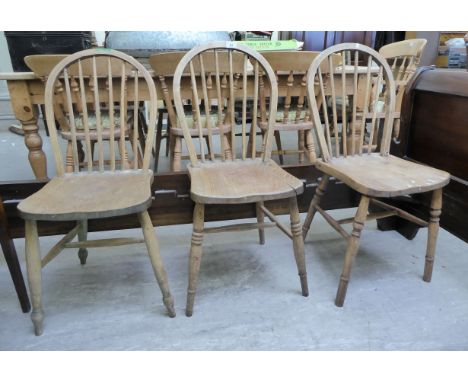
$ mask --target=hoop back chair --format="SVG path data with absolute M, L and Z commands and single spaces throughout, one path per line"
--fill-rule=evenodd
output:
M 296 196 L 304 190 L 302 182 L 281 169 L 271 158 L 271 143 L 277 103 L 277 85 L 275 76 L 267 61 L 257 52 L 233 42 L 222 42 L 198 46 L 189 51 L 178 64 L 174 77 L 173 91 L 176 110 L 190 157 L 189 172 L 191 180 L 191 197 L 195 204 L 193 218 L 193 230 L 189 260 L 189 280 L 186 311 L 187 317 L 192 315 L 196 288 L 202 253 L 203 234 L 225 231 L 236 231 L 252 229 L 259 229 L 260 244 L 264 244 L 264 228 L 276 226 L 292 239 L 296 264 L 298 269 L 303 296 L 308 295 L 303 242 L 301 234 L 301 225 Z M 257 223 L 238 224 L 212 228 L 204 228 L 204 213 L 206 204 L 244 204 L 249 203 L 255 206 L 257 214 Z M 247 129 L 248 95 L 253 99 L 253 106 L 249 111 L 254 122 L 259 112 L 259 90 L 263 86 L 268 86 L 271 90 L 271 101 L 269 107 L 265 112 L 271 117 L 263 142 L 256 142 L 256 136 L 252 135 L 252 143 L 248 151 Z M 201 100 L 204 99 L 204 122 L 197 125 L 200 145 L 195 145 L 193 131 L 189 126 L 185 113 L 182 100 L 182 80 L 187 67 L 189 68 L 191 87 L 194 93 L 194 106 L 197 120 L 202 122 Z M 283 225 L 264 205 L 265 200 L 288 199 L 290 208 L 291 230 Z M 213 133 L 214 125 L 221 129 L 227 124 L 234 127 L 236 123 L 234 114 L 236 101 L 241 102 L 241 132 L 239 138 L 235 133 L 235 128 L 230 128 L 230 141 L 226 142 L 220 134 L 216 138 Z M 209 54 L 215 62 L 214 81 L 216 90 L 212 97 L 218 101 L 216 109 L 210 108 L 206 77 L 207 73 L 204 64 Z M 243 68 L 237 87 L 233 67 L 233 56 L 238 53 L 242 59 Z M 217 147 L 219 153 L 216 157 L 214 150 L 206 153 L 201 139 L 206 128 L 211 147 Z M 225 92 L 221 90 L 221 68 L 229 68 Z M 253 87 L 248 87 L 247 75 L 254 75 Z M 272 223 L 264 223 L 264 215 L 268 216 Z M 249 73 L 249 59 L 253 66 L 252 73 Z M 262 148 L 259 152 L 256 148 L 258 143 Z
M 75 109 L 75 121 L 76 135 L 80 166 L 85 166 L 83 144 L 86 138 L 83 122 L 83 109 L 81 97 L 89 98 L 89 93 L 93 94 L 94 90 L 93 64 L 91 60 L 82 60 L 81 69 L 84 80 L 81 84 L 78 80 L 78 66 L 72 65 L 69 70 L 73 108 Z M 73 149 L 70 116 L 66 102 L 66 94 L 63 80 L 59 78 L 56 82 L 54 94 L 54 114 L 60 128 L 60 136 L 67 141 L 66 162 L 66 172 L 73 172 Z M 58 63 L 68 56 L 59 54 L 45 55 L 40 54 L 25 57 L 25 62 L 31 70 L 45 82 L 53 69 Z M 113 105 L 114 140 L 119 140 L 121 128 L 127 141 L 132 133 L 134 116 L 133 110 L 126 114 L 127 120 L 120 119 L 120 111 L 118 105 Z M 92 159 L 94 155 L 94 146 L 97 140 L 97 118 L 94 104 L 87 102 L 87 121 L 90 132 L 89 138 L 91 145 L 91 150 L 86 152 Z M 110 118 L 109 101 L 106 96 L 107 92 L 100 99 L 100 117 L 103 140 L 110 140 Z M 130 148 L 138 150 L 132 154 L 141 161 L 144 148 L 145 124 L 143 120 L 143 112 L 138 108 L 136 127 L 139 131 L 140 143 L 135 147 Z M 108 61 L 104 58 L 98 57 L 96 61 L 96 74 L 98 79 L 105 80 L 105 88 L 109 89 L 108 68 Z M 121 75 L 119 62 L 111 58 L 112 75 Z M 126 167 L 130 169 L 132 165 L 128 157 L 128 152 L 125 152 L 123 158 Z M 130 67 L 126 67 L 126 77 L 131 76 Z M 94 161 L 93 166 L 98 165 Z M 134 106 L 130 105 L 130 109 Z
M 42 334 L 43 318 L 41 299 L 41 269 L 60 253 L 63 248 L 79 248 L 78 254 L 82 265 L 86 262 L 87 248 L 140 243 L 142 239 L 126 238 L 87 240 L 88 219 L 103 218 L 133 214 L 137 214 L 142 227 L 144 238 L 156 277 L 163 295 L 163 299 L 170 316 L 175 316 L 172 298 L 168 287 L 167 278 L 159 252 L 159 247 L 147 209 L 151 206 L 153 173 L 149 168 L 156 121 L 156 106 L 157 98 L 153 80 L 146 69 L 132 57 L 117 51 L 106 49 L 90 49 L 70 55 L 54 67 L 48 78 L 45 91 L 45 107 L 57 175 L 39 191 L 21 202 L 17 207 L 25 221 L 26 259 L 33 310 L 31 315 L 36 335 Z M 120 154 L 125 153 L 125 135 L 122 130 L 118 134 L 114 117 L 114 104 L 118 101 L 121 118 L 125 119 L 129 103 L 134 105 L 133 112 L 138 113 L 139 87 L 145 88 L 149 95 L 149 121 L 145 150 L 142 161 L 133 161 L 132 169 L 127 169 L 123 162 L 117 167 L 118 151 L 116 145 L 120 146 Z M 67 109 L 70 128 L 70 140 L 72 144 L 73 173 L 66 173 L 58 138 L 56 122 L 55 92 L 57 80 L 63 81 L 65 90 L 63 101 Z M 37 220 L 54 221 L 75 220 L 78 224 L 51 249 L 41 260 L 37 227 Z M 84 127 L 85 151 L 91 152 L 91 133 L 88 118 L 88 103 L 93 105 L 96 116 L 96 143 L 99 160 L 98 170 L 94 169 L 91 156 L 87 154 L 87 164 L 84 169 L 80 168 L 76 123 L 78 115 Z M 109 109 L 109 141 L 102 138 L 101 102 L 107 102 Z M 85 93 L 83 69 L 85 62 L 92 67 L 92 81 L 95 90 L 92 95 Z M 103 82 L 98 80 L 97 60 L 106 60 L 107 68 L 108 89 L 101 89 Z M 80 85 L 81 93 L 79 99 L 82 108 L 77 113 L 77 99 L 70 84 L 73 75 Z M 138 129 L 134 128 L 129 143 L 135 148 L 139 140 Z M 109 150 L 110 164 L 105 166 L 103 153 L 105 148 Z M 79 241 L 71 242 L 77 235 Z M 115 98 L 114 89 L 120 95 Z
M 384 46 L 379 49 L 379 53 L 384 57 L 391 66 L 392 72 L 394 77 L 396 88 L 395 116 L 393 132 L 393 138 L 396 143 L 398 143 L 400 128 L 400 115 L 402 102 L 406 87 L 419 65 L 421 56 L 427 43 L 427 39 L 410 39 L 389 44 Z
M 285 88 L 284 103 L 281 111 L 277 113 L 276 122 L 274 126 L 274 134 L 280 163 L 283 164 L 283 155 L 288 154 L 299 154 L 299 163 L 303 163 L 305 154 L 311 163 L 315 162 L 316 156 L 314 140 L 312 129 L 313 125 L 308 104 L 306 86 L 307 72 L 312 61 L 320 52 L 306 51 L 287 52 L 281 51 L 279 52 L 263 52 L 262 54 L 268 62 L 276 74 L 279 88 Z M 280 131 L 297 131 L 298 137 L 298 150 L 283 150 L 280 135 Z M 268 126 L 268 122 L 265 113 L 261 113 L 258 125 L 262 132 L 266 130 Z M 265 110 L 268 99 L 264 89 L 260 90 L 260 101 L 263 105 L 261 110 Z M 341 63 L 341 57 L 336 55 L 332 58 L 335 60 L 335 67 Z M 327 67 L 323 64 L 322 71 L 326 71 Z
M 330 59 L 331 54 L 349 55 L 353 61 L 354 71 L 350 73 L 342 71 L 341 80 L 346 82 L 346 75 L 350 76 L 353 84 L 353 101 L 350 115 L 346 115 L 347 111 L 343 107 L 342 126 L 336 124 L 336 116 L 330 117 L 325 107 L 322 111 L 322 120 L 317 102 L 311 102 L 311 109 L 321 151 L 321 158 L 316 161 L 315 166 L 324 173 L 309 208 L 303 227 L 303 234 L 305 239 L 313 218 L 317 211 L 324 216 L 328 223 L 348 241 L 344 266 L 339 285 L 335 302 L 336 306 L 343 306 L 352 264 L 358 250 L 361 232 L 366 220 L 381 218 L 396 215 L 422 226 L 428 226 L 428 243 L 425 261 L 424 280 L 429 282 L 431 278 L 442 203 L 442 188 L 450 181 L 450 175 L 445 172 L 399 158 L 389 154 L 395 104 L 395 87 L 391 68 L 383 57 L 370 48 L 359 44 L 344 43 L 331 47 L 322 52 L 313 62 L 309 70 L 307 82 L 309 99 L 315 101 L 317 94 L 314 82 L 320 82 L 320 92 L 325 99 L 322 75 L 320 65 Z M 326 190 L 330 176 L 343 182 L 360 194 L 360 201 L 355 217 L 350 219 L 335 220 L 320 207 L 320 200 Z M 432 191 L 432 197 L 429 223 L 378 199 L 426 192 Z M 358 143 L 353 140 L 350 148 L 346 139 L 340 139 L 337 133 L 340 129 L 343 137 L 356 128 L 356 119 L 362 123 Z M 357 108 L 358 81 L 366 83 L 363 110 Z M 385 211 L 368 214 L 369 202 L 381 207 Z M 359 80 L 360 60 L 366 63 L 364 78 Z M 380 97 L 385 97 L 384 109 L 378 111 L 376 105 Z M 353 222 L 351 235 L 344 230 L 341 225 Z M 373 149 L 374 136 L 378 137 L 377 152 Z M 332 118 L 335 137 L 330 133 Z M 378 73 L 372 74 L 374 66 L 378 66 Z M 332 91 L 331 99 L 334 104 L 336 96 Z M 334 78 L 330 77 L 332 89 Z
M 181 171 L 181 159 L 188 159 L 182 156 L 182 146 L 183 130 L 177 120 L 172 89 L 173 77 L 178 64 L 182 58 L 187 52 L 166 52 L 152 55 L 148 61 L 158 78 L 167 112 L 169 124 L 169 146 L 171 166 L 171 171 Z M 220 93 L 225 97 L 230 69 L 225 65 L 226 61 L 219 57 L 217 69 L 213 55 L 206 54 L 203 60 L 204 77 L 207 98 L 202 100 L 213 108 L 217 108 L 217 101 L 214 87 L 219 86 Z M 195 94 L 189 86 L 183 86 L 187 91 L 182 95 L 185 111 L 191 110 L 189 121 L 191 136 L 195 138 L 198 134 L 198 115 L 195 108 L 196 103 Z M 228 139 L 231 128 L 229 116 L 225 115 L 221 125 L 212 125 L 211 134 L 220 136 L 225 142 L 224 146 L 227 151 L 223 155 L 230 156 Z M 238 87 L 238 81 L 243 68 L 242 58 L 240 54 L 233 54 L 232 66 L 235 89 Z M 207 128 L 203 129 L 201 140 L 205 140 L 208 152 L 212 149 Z M 182 82 L 190 83 L 190 69 L 186 66 Z M 157 133 L 156 146 L 156 157 L 158 157 L 161 139 Z M 194 63 L 194 69 L 198 76 L 202 75 L 198 67 L 198 63 Z M 207 116 L 202 112 L 200 119 L 203 125 Z M 219 79 L 219 85 L 214 79 L 216 71 L 218 69 Z M 197 89 L 202 94 L 202 88 Z M 202 84 L 200 79 L 197 86 Z

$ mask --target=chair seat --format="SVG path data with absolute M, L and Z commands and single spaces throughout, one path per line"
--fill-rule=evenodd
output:
M 219 135 L 221 129 L 224 134 L 231 132 L 231 125 L 229 124 L 224 124 L 220 126 L 213 126 L 211 130 L 211 134 L 214 135 Z M 171 134 L 179 136 L 183 136 L 183 129 L 180 127 L 172 127 L 171 125 Z M 195 126 L 189 129 L 190 135 L 193 137 L 198 137 L 199 133 L 198 124 L 195 124 Z M 202 128 L 202 136 L 208 136 L 209 132 L 208 128 Z
M 345 157 L 331 158 L 329 162 L 318 160 L 315 165 L 321 171 L 342 181 L 355 190 L 365 195 L 379 197 L 389 197 L 429 191 L 443 187 L 450 181 L 450 174 L 444 171 L 438 170 L 431 167 L 405 160 L 391 155 L 387 156 L 383 156 L 378 153 L 372 153 L 370 154 L 357 155 Z
M 33 220 L 77 220 L 117 216 L 141 212 L 147 209 L 151 203 L 151 185 L 154 173 L 150 170 L 146 171 L 138 170 L 126 170 L 113 172 L 71 173 L 61 177 L 55 177 L 37 192 L 19 203 L 18 208 L 23 218 Z
M 264 162 L 260 159 L 250 159 L 244 160 L 207 162 L 188 167 L 191 183 L 191 198 L 196 202 L 207 204 L 237 204 L 287 198 L 301 194 L 303 190 L 303 182 L 285 171 L 273 161 Z

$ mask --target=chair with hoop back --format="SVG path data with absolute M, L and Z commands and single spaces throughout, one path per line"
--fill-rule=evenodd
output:
M 309 208 L 303 227 L 304 239 L 317 210 L 334 229 L 348 240 L 343 271 L 341 275 L 335 303 L 338 306 L 343 306 L 350 276 L 351 268 L 359 247 L 360 236 L 366 220 L 375 219 L 396 215 L 422 226 L 428 226 L 428 238 L 423 279 L 428 282 L 431 280 L 437 236 L 442 205 L 442 188 L 450 181 L 450 175 L 446 172 L 399 158 L 389 154 L 395 107 L 395 86 L 392 71 L 385 58 L 372 49 L 359 44 L 346 43 L 331 47 L 322 52 L 312 63 L 308 75 L 307 84 L 313 119 L 321 151 L 321 156 L 314 165 L 324 173 Z M 337 53 L 351 58 L 354 71 L 342 71 L 338 75 L 339 80 L 346 81 L 346 76 L 350 76 L 354 88 L 349 113 L 344 107 L 341 126 L 336 123 L 336 116 L 330 117 L 326 108 L 320 109 L 316 102 L 317 91 L 313 83 L 320 82 L 319 90 L 323 99 L 321 105 L 327 104 L 325 98 L 331 98 L 331 102 L 335 105 L 337 95 L 325 96 L 324 85 L 326 81 L 334 82 L 334 77 L 323 78 L 320 67 L 326 61 L 332 66 L 331 55 Z M 320 207 L 320 201 L 326 190 L 330 177 L 343 182 L 361 195 L 355 218 L 336 220 Z M 429 223 L 385 202 L 379 199 L 432 191 Z M 357 107 L 357 83 L 365 84 L 363 109 Z M 369 202 L 382 208 L 383 212 L 368 213 Z M 361 125 L 357 141 L 345 139 L 351 134 L 356 136 L 357 120 Z M 348 234 L 341 225 L 352 222 L 352 233 Z M 364 74 L 359 74 L 358 68 L 361 63 L 365 63 L 366 70 Z M 384 99 L 384 104 L 377 107 L 378 99 Z M 372 142 L 377 142 L 377 146 L 374 150 Z
M 278 87 L 285 89 L 283 99 L 281 103 L 281 109 L 277 112 L 276 121 L 274 128 L 274 133 L 277 149 L 275 153 L 279 155 L 280 164 L 284 163 L 283 156 L 289 154 L 298 154 L 299 163 L 303 163 L 306 155 L 309 162 L 314 163 L 316 159 L 315 145 L 312 131 L 313 125 L 307 98 L 306 85 L 307 72 L 313 60 L 320 52 L 306 51 L 300 51 L 290 52 L 280 51 L 278 52 L 262 52 L 262 54 L 274 70 L 277 77 Z M 291 149 L 283 149 L 281 139 L 280 132 L 293 132 L 297 131 L 298 141 L 297 150 Z M 258 125 L 262 133 L 267 129 L 268 123 L 265 113 L 261 113 L 259 117 Z M 264 89 L 260 89 L 260 99 L 262 110 L 266 110 L 266 105 L 268 102 L 269 98 Z M 335 56 L 335 67 L 341 63 L 341 57 Z M 326 70 L 325 65 L 322 70 Z
M 182 58 L 187 52 L 167 52 L 150 55 L 149 62 L 157 77 L 161 88 L 168 119 L 168 130 L 170 161 L 170 166 L 172 171 L 180 171 L 182 167 L 182 159 L 189 159 L 186 157 L 182 156 L 182 141 L 184 137 L 183 130 L 177 120 L 172 90 L 173 77 L 177 66 Z M 195 108 L 196 102 L 194 93 L 190 88 L 190 75 L 188 66 L 182 79 L 183 87 L 186 90 L 182 96 L 184 107 L 186 111 L 186 115 L 192 138 L 198 138 L 198 127 L 197 114 Z M 216 70 L 216 64 L 212 55 L 206 55 L 203 62 L 204 66 L 207 96 L 207 100 L 213 108 L 217 107 L 215 102 L 212 98 L 217 90 L 214 78 Z M 231 124 L 225 124 L 222 131 L 216 126 L 212 126 L 211 135 L 219 135 L 225 142 L 224 146 L 227 150 L 224 156 L 230 157 L 229 146 Z M 227 89 L 229 67 L 225 66 L 223 60 L 218 60 L 218 71 L 220 78 L 220 91 L 223 96 Z M 234 73 L 234 85 L 237 89 L 239 76 L 243 66 L 240 54 L 233 54 L 232 69 Z M 158 156 L 160 151 L 161 137 L 161 126 L 161 117 L 158 121 L 158 130 L 156 138 L 156 154 L 155 171 L 157 171 Z M 207 129 L 203 129 L 201 140 L 205 140 L 208 152 L 212 149 L 210 145 L 209 135 Z M 203 125 L 206 118 L 201 108 L 202 113 L 200 117 Z M 195 72 L 200 72 L 196 68 Z
M 45 96 L 46 115 L 57 174 L 41 190 L 19 203 L 18 208 L 25 222 L 26 259 L 33 310 L 31 316 L 37 336 L 43 333 L 43 313 L 41 299 L 41 269 L 60 253 L 63 248 L 79 248 L 80 264 L 86 264 L 87 248 L 140 243 L 144 241 L 168 312 L 171 317 L 176 315 L 152 222 L 147 211 L 152 201 L 151 185 L 153 180 L 153 173 L 149 168 L 156 121 L 156 106 L 157 98 L 153 80 L 147 70 L 133 58 L 123 53 L 107 49 L 90 49 L 73 54 L 60 61 L 51 72 L 46 83 Z M 87 240 L 88 219 L 106 218 L 131 214 L 137 214 L 142 227 L 144 240 L 137 238 L 124 238 Z M 150 97 L 148 131 L 142 161 L 133 160 L 130 170 L 122 158 L 126 155 L 128 143 L 135 151 L 140 138 L 136 127 L 139 99 L 139 89 L 146 89 Z M 37 226 L 37 221 L 71 221 L 77 221 L 77 225 L 66 235 L 41 259 Z M 57 103 L 61 103 L 67 111 L 65 116 L 70 127 L 70 139 L 72 146 L 73 172 L 66 173 L 57 133 L 56 118 Z M 115 103 L 119 109 L 120 119 L 125 121 L 129 104 L 133 105 L 134 127 L 129 137 L 123 129 L 117 129 Z M 76 124 L 79 119 L 83 127 L 83 140 L 87 158 L 84 168 L 80 166 L 77 128 Z M 102 103 L 108 104 L 108 132 L 110 139 L 104 141 L 101 108 Z M 91 134 L 96 136 L 96 146 L 98 154 L 98 169 L 94 167 L 91 154 Z M 96 119 L 96 131 L 90 132 L 88 106 L 92 104 Z M 57 101 L 56 82 L 61 80 L 65 90 Z M 79 97 L 72 93 L 71 81 L 79 83 Z M 97 69 L 98 65 L 106 67 L 107 75 L 102 79 Z M 83 74 L 85 65 L 91 67 L 90 79 Z M 90 81 L 97 90 L 90 93 L 86 87 Z M 108 151 L 110 159 L 108 164 L 104 160 L 104 150 Z M 108 82 L 107 88 L 101 89 L 104 81 Z M 77 235 L 79 241 L 71 242 Z
M 408 83 L 410 81 L 419 65 L 421 56 L 427 43 L 427 39 L 409 39 L 382 46 L 379 50 L 379 54 L 385 58 L 391 67 L 395 82 L 396 88 L 396 92 L 395 115 L 393 133 L 393 139 L 398 142 L 400 131 L 400 115 L 403 97 Z
M 307 296 L 308 292 L 301 224 L 296 197 L 303 192 L 303 183 L 279 167 L 271 158 L 271 147 L 277 102 L 277 83 L 274 73 L 266 60 L 257 52 L 249 48 L 233 42 L 220 42 L 195 47 L 184 56 L 178 65 L 174 76 L 173 91 L 176 110 L 190 157 L 190 163 L 188 167 L 191 183 L 191 197 L 195 204 L 193 216 L 193 230 L 189 260 L 189 281 L 187 297 L 186 316 L 192 316 L 195 295 L 202 254 L 203 234 L 225 231 L 259 230 L 260 243 L 264 244 L 264 228 L 276 226 L 292 239 L 296 263 L 300 279 L 303 296 Z M 205 204 L 247 204 L 255 206 L 257 214 L 257 223 L 248 223 L 209 228 L 204 227 Z M 248 112 L 247 102 L 250 95 L 252 107 L 249 112 L 254 122 L 259 114 L 259 91 L 261 84 L 271 89 L 271 101 L 267 113 L 271 118 L 263 142 L 258 142 L 254 134 L 248 151 L 247 118 Z M 183 78 L 188 66 L 190 82 L 185 86 L 191 86 L 194 94 L 194 107 L 197 121 L 204 121 L 197 124 L 198 137 L 190 128 L 186 117 L 181 92 Z M 290 212 L 291 230 L 283 224 L 264 206 L 265 200 L 288 199 Z M 210 55 L 215 64 L 215 72 L 210 74 L 213 78 L 214 91 L 210 101 L 207 88 L 205 61 Z M 242 71 L 237 83 L 233 66 L 233 55 L 241 55 Z M 215 126 L 230 133 L 229 148 L 219 134 L 215 137 L 213 130 Z M 202 138 L 206 130 L 211 148 L 217 148 L 217 157 L 214 150 L 206 153 Z M 241 110 L 240 116 L 239 137 L 235 131 L 235 117 L 236 103 Z M 226 88 L 221 90 L 222 68 L 228 68 Z M 247 75 L 253 75 L 253 87 L 247 87 Z M 192 137 L 200 138 L 198 151 Z M 271 224 L 264 222 L 264 214 L 271 220 Z M 252 65 L 252 74 L 249 70 L 249 58 Z
M 66 160 L 65 172 L 73 172 L 73 152 L 68 111 L 64 100 L 66 96 L 63 81 L 59 78 L 56 83 L 54 106 L 55 118 L 59 125 L 61 138 L 67 141 Z M 70 75 L 70 86 L 72 97 L 76 109 L 75 124 L 78 152 L 81 167 L 86 166 L 86 161 L 84 155 L 83 144 L 85 144 L 85 133 L 82 121 L 81 91 L 77 76 Z M 54 67 L 69 55 L 59 54 L 40 54 L 27 56 L 23 59 L 28 67 L 45 82 Z M 114 117 L 114 137 L 119 137 L 119 129 L 124 129 L 127 141 L 132 134 L 134 113 L 128 113 L 126 122 L 120 120 L 120 112 L 115 104 Z M 88 103 L 88 127 L 90 131 L 91 150 L 89 154 L 92 159 L 94 156 L 94 146 L 97 140 L 97 122 L 93 104 Z M 140 104 L 137 116 L 140 141 L 136 147 L 137 151 L 132 155 L 140 160 L 144 149 L 144 137 L 146 133 L 146 124 L 144 120 L 144 111 Z M 108 102 L 101 102 L 101 116 L 102 140 L 110 140 L 110 131 L 109 127 L 110 121 Z M 82 69 L 83 77 L 90 80 L 83 83 L 86 92 L 94 93 L 93 70 L 91 63 L 83 62 Z M 108 90 L 107 67 L 105 61 L 99 60 L 95 63 L 97 76 L 105 81 L 105 86 Z M 125 153 L 124 163 L 127 168 L 131 168 L 132 164 L 128 157 L 128 153 Z M 126 76 L 131 75 L 127 68 Z M 97 161 L 93 161 L 93 165 L 97 165 Z M 129 104 L 129 108 L 134 106 Z

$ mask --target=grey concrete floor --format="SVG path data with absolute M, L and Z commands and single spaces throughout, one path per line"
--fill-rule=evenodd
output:
M 188 254 L 191 231 L 191 225 L 157 228 L 162 253 L 176 305 L 177 317 L 171 319 L 166 314 L 144 245 L 91 250 L 85 267 L 80 265 L 75 250 L 66 250 L 43 270 L 43 302 L 46 315 L 44 333 L 41 337 L 34 337 L 29 314 L 22 314 L 6 266 L 0 267 L 0 349 L 5 350 L 468 350 L 468 245 L 441 229 L 432 283 L 422 281 L 427 230 L 421 230 L 414 240 L 408 241 L 395 232 L 380 232 L 371 223 L 363 233 L 361 246 L 353 272 L 344 308 L 336 308 L 333 302 L 342 265 L 345 242 L 318 217 L 305 243 L 310 296 L 302 298 L 290 240 L 279 231 L 268 229 L 266 245 L 257 244 L 257 234 L 254 230 L 243 234 L 227 233 L 209 235 L 205 240 L 198 290 L 193 318 L 184 315 L 187 282 Z M 138 230 L 90 234 L 92 239 L 120 235 L 140 234 Z M 42 251 L 46 252 L 57 241 L 57 237 L 41 238 Z M 24 240 L 15 240 L 24 270 Z M 346 216 L 354 210 L 334 211 L 335 216 Z
M 184 316 L 191 226 L 186 225 L 157 228 L 162 253 L 176 305 L 177 317 L 171 320 L 166 314 L 144 245 L 89 250 L 88 264 L 80 266 L 75 250 L 66 250 L 43 270 L 43 303 L 46 316 L 43 336 L 35 338 L 29 316 L 21 312 L 6 264 L 0 255 L 0 350 L 387 350 L 468 350 L 468 245 L 444 230 L 440 231 L 433 280 L 429 284 L 422 281 L 427 230 L 421 230 L 413 241 L 408 241 L 395 232 L 379 232 L 373 223 L 366 226 L 352 276 L 344 309 L 335 307 L 334 299 L 347 243 L 318 216 L 306 241 L 306 255 L 310 294 L 307 298 L 302 297 L 290 240 L 279 231 L 267 229 L 265 246 L 259 245 L 256 231 L 216 234 L 206 237 L 194 315 L 190 319 Z M 22 137 L 9 133 L 4 124 L 0 129 L 1 180 L 33 179 Z M 140 235 L 139 229 L 127 231 L 92 233 L 89 238 Z M 46 236 L 40 240 L 43 254 L 47 252 L 59 238 Z M 25 277 L 24 240 L 18 238 L 15 242 Z M 335 216 L 348 217 L 354 210 L 333 211 Z M 49 144 L 42 129 L 44 150 L 50 159 Z M 55 172 L 51 159 L 48 163 L 50 177 Z M 161 170 L 168 168 L 168 162 L 163 159 Z M 288 147 L 288 137 L 282 142 Z M 280 218 L 287 223 L 287 216 Z

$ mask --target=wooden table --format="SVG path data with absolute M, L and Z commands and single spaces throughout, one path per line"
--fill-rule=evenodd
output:
M 48 179 L 47 173 L 46 156 L 42 149 L 43 141 L 38 126 L 38 105 L 44 105 L 44 100 L 45 82 L 43 78 L 39 77 L 34 72 L 16 72 L 14 73 L 0 73 L 0 80 L 6 80 L 10 95 L 13 113 L 20 122 L 23 130 L 25 138 L 24 142 L 29 151 L 28 158 L 34 174 L 37 179 Z M 338 96 L 342 93 L 341 82 L 341 67 L 336 67 L 335 91 Z M 280 74 L 279 83 L 279 97 L 284 96 L 287 91 L 286 81 L 281 78 L 282 74 Z M 139 100 L 148 100 L 149 97 L 141 78 L 141 83 L 139 95 Z M 346 93 L 348 95 L 352 94 L 353 90 L 352 76 L 347 76 Z M 158 99 L 162 100 L 162 89 L 160 88 L 159 81 L 155 81 L 158 94 Z M 128 99 L 133 100 L 132 86 L 128 86 Z M 170 78 L 166 80 L 169 91 L 172 92 L 172 82 Z M 353 73 L 355 67 L 351 66 L 345 66 L 346 72 Z M 186 90 L 186 93 L 182 93 L 182 97 L 191 98 L 190 90 Z M 299 96 L 299 89 L 293 88 L 292 96 Z M 360 67 L 357 73 L 364 74 L 366 68 Z M 117 99 L 119 88 L 115 85 L 114 90 Z M 242 91 L 242 81 L 239 81 L 239 92 Z M 253 87 L 253 81 L 248 81 L 248 87 Z M 103 93 L 100 99 L 104 100 L 106 95 Z M 151 75 L 156 79 L 154 72 L 150 70 Z M 191 89 L 189 86 L 184 86 L 183 89 Z M 302 78 L 302 73 L 297 75 Z M 287 77 L 287 72 L 283 75 Z M 331 88 L 327 85 L 326 89 Z M 265 91 L 268 92 L 267 86 Z

